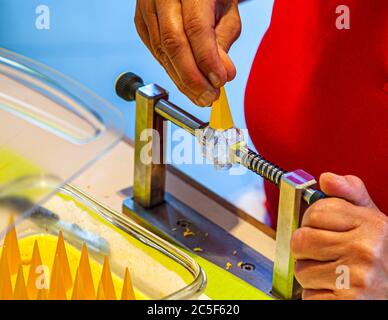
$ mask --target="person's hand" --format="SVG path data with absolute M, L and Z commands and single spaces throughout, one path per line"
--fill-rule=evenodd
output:
M 220 87 L 235 77 L 236 73 L 234 65 L 227 54 L 231 46 L 241 33 L 241 24 L 238 9 L 238 0 L 137 0 L 135 23 L 138 32 L 142 40 L 155 57 L 165 69 L 180 90 L 199 106 L 206 106 L 218 98 Z
M 320 200 L 307 209 L 302 220 L 302 226 L 294 233 L 291 244 L 293 253 L 296 260 L 295 273 L 297 279 L 303 288 L 303 299 L 388 299 L 388 218 L 376 206 L 370 197 L 363 182 L 355 176 L 340 176 L 327 173 L 320 176 L 320 185 L 322 190 L 329 195 L 338 198 L 329 198 Z

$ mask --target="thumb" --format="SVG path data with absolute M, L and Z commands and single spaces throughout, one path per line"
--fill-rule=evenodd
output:
M 377 208 L 370 196 L 364 184 L 361 179 L 355 176 L 350 175 L 344 176 L 337 175 L 332 173 L 323 173 L 320 177 L 320 184 L 321 190 L 330 196 L 341 198 L 350 202 L 357 206 L 365 207 L 370 208 Z

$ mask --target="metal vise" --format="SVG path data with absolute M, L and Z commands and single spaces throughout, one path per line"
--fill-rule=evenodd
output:
M 124 202 L 124 210 L 141 215 L 143 220 L 151 220 L 156 208 L 175 200 L 170 197 L 166 200 L 165 189 L 166 166 L 164 160 L 164 153 L 166 135 L 163 124 L 164 121 L 169 121 L 195 136 L 197 130 L 203 129 L 208 125 L 168 101 L 168 92 L 155 84 L 144 85 L 142 79 L 133 73 L 125 73 L 118 77 L 115 87 L 117 95 L 127 101 L 136 101 L 135 165 L 135 173 L 133 189 L 133 200 L 129 199 Z M 311 204 L 325 196 L 321 191 L 312 189 L 316 183 L 314 177 L 302 170 L 287 172 L 262 157 L 244 145 L 230 146 L 230 155 L 234 162 L 244 166 L 255 173 L 277 185 L 280 189 L 280 194 L 276 240 L 276 250 L 272 273 L 272 287 L 269 293 L 276 297 L 284 299 L 296 299 L 300 297 L 300 288 L 294 276 L 294 268 L 295 262 L 291 252 L 290 242 L 293 233 L 299 226 L 304 206 Z M 141 160 L 141 151 L 145 145 L 150 143 L 154 146 L 149 151 L 153 160 L 147 163 Z M 147 141 L 141 138 L 142 131 L 152 129 L 152 133 Z M 264 285 L 259 281 L 258 287 L 263 290 Z M 159 230 L 163 225 L 154 223 Z

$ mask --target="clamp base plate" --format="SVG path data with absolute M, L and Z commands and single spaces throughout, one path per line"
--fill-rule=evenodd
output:
M 180 201 L 175 198 L 170 194 L 166 193 L 164 203 L 150 209 L 145 209 L 134 202 L 132 197 L 125 200 L 123 204 L 123 212 L 131 217 L 141 224 L 168 241 L 173 242 L 193 252 L 199 256 L 211 262 L 224 269 L 229 262 L 231 265 L 230 272 L 268 295 L 271 295 L 272 284 L 273 262 L 239 240 L 217 225 Z M 203 251 L 194 251 L 195 248 L 199 248 Z

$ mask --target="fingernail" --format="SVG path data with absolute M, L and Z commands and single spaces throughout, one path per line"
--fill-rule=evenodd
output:
M 212 91 L 208 90 L 210 91 L 207 91 L 200 96 L 197 101 L 198 101 L 198 104 L 206 106 L 209 105 L 215 100 L 216 96 L 216 92 Z
M 214 72 L 210 72 L 208 75 L 208 77 L 210 81 L 214 87 L 218 88 L 222 85 L 220 79 Z

